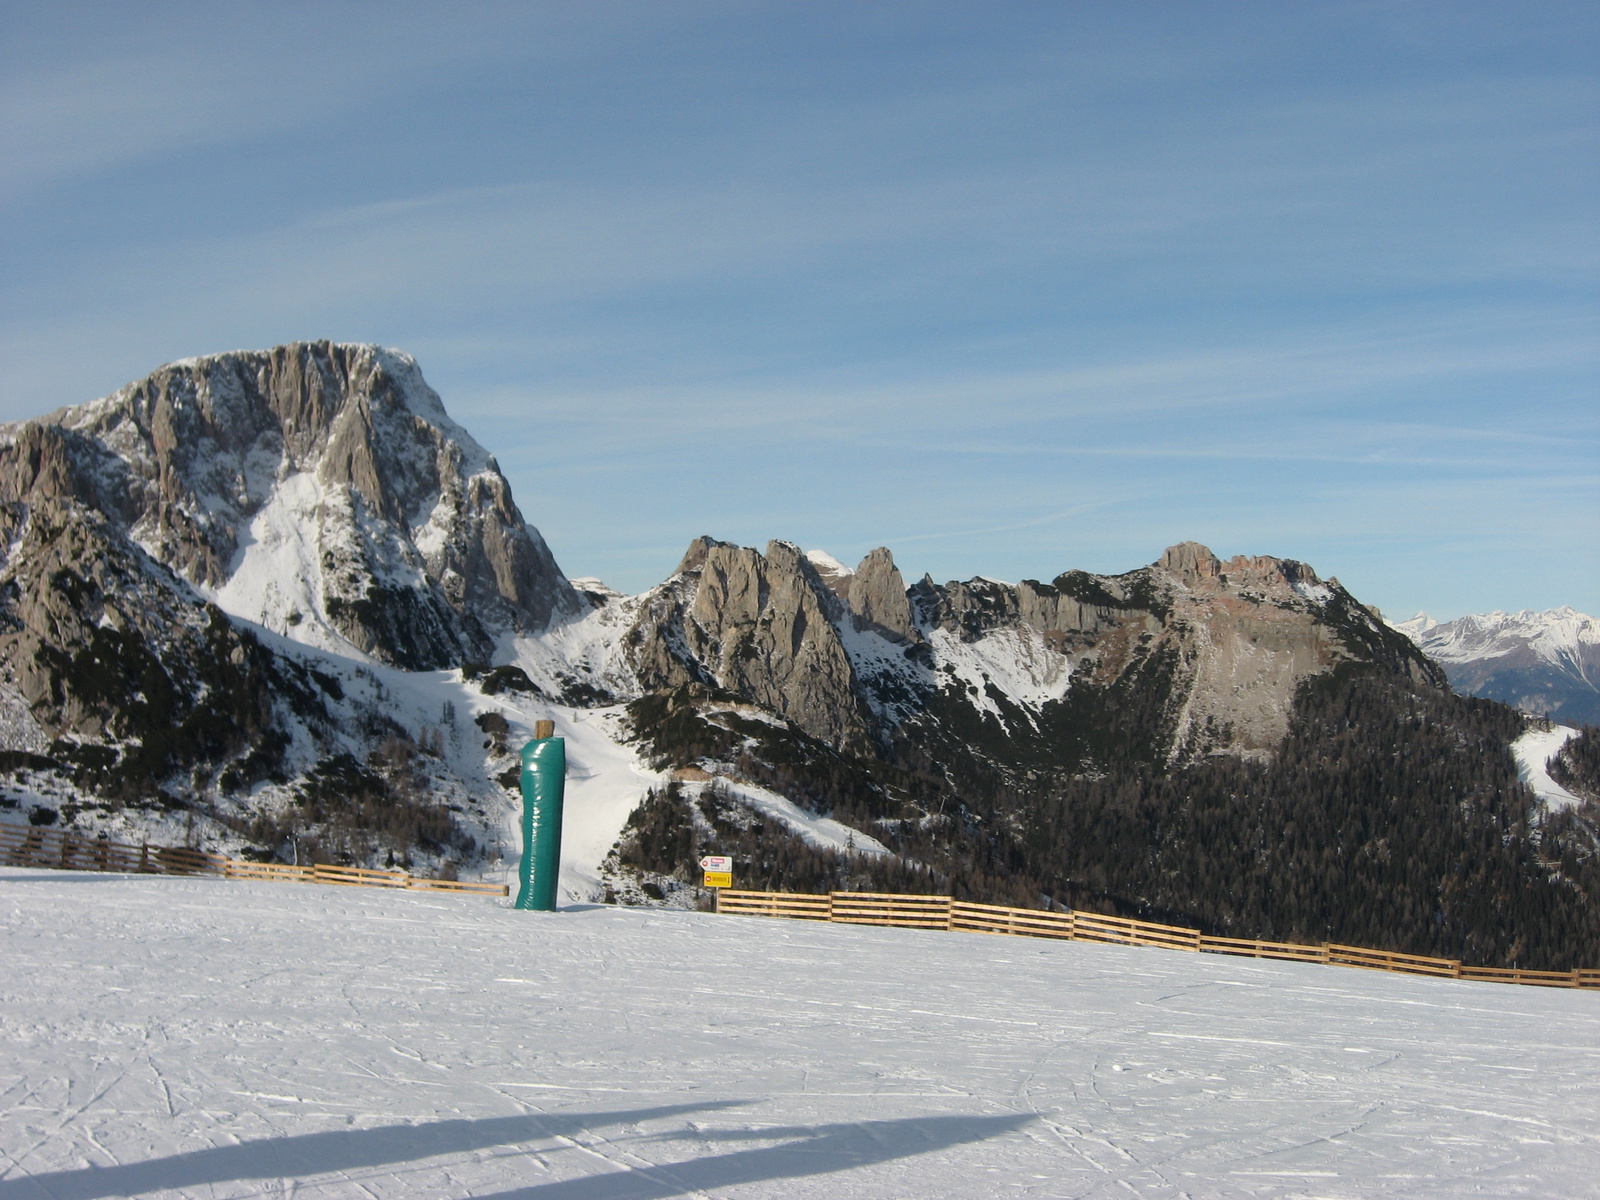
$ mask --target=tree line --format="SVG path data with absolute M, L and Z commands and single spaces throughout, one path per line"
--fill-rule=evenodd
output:
M 995 764 L 996 747 L 988 742 L 966 762 L 898 765 L 813 749 L 766 722 L 730 727 L 700 716 L 701 705 L 657 699 L 659 761 L 689 762 L 686 751 L 728 763 L 814 809 L 871 831 L 896 857 L 876 860 L 817 852 L 775 821 L 750 823 L 709 793 L 699 799 L 699 822 L 669 790 L 657 802 L 680 808 L 672 829 L 636 831 L 658 869 L 677 870 L 708 850 L 736 855 L 740 886 L 790 891 L 875 890 L 940 893 L 985 903 L 1077 908 L 1194 926 L 1212 934 L 1315 943 L 1332 941 L 1455 958 L 1474 964 L 1562 970 L 1600 965 L 1600 861 L 1594 836 L 1600 804 L 1548 815 L 1518 778 L 1510 747 L 1526 720 L 1507 706 L 1351 664 L 1302 684 L 1286 741 L 1268 762 L 1218 755 L 1174 767 L 1130 757 L 1094 773 L 1031 772 L 1024 783 Z M 1570 742 L 1573 779 L 1594 779 L 1594 737 Z

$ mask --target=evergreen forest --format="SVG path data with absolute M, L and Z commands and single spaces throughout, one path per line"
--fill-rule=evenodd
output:
M 701 853 L 732 853 L 740 887 L 788 891 L 866 890 L 940 893 L 974 901 L 1040 908 L 1074 908 L 1194 926 L 1210 934 L 1314 943 L 1331 941 L 1460 959 L 1471 964 L 1557 970 L 1600 966 L 1600 808 L 1595 731 L 1588 731 L 1551 770 L 1589 798 L 1576 808 L 1546 813 L 1518 778 L 1510 746 L 1529 720 L 1503 703 L 1466 697 L 1373 668 L 1350 665 L 1302 684 L 1287 740 L 1271 758 L 1203 757 L 1177 766 L 1134 758 L 1094 772 L 1029 773 L 1023 782 L 994 757 L 994 739 L 960 763 L 850 756 L 762 721 L 705 717 L 712 695 L 658 694 L 635 703 L 632 714 L 661 764 L 711 758 L 732 765 L 739 775 L 871 834 L 894 854 L 879 856 L 822 851 L 719 794 L 715 783 L 697 790 L 676 784 L 653 794 L 623 836 L 622 859 L 637 869 L 689 881 Z

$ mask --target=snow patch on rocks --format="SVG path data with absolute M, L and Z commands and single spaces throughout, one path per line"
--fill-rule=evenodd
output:
M 1071 660 L 1049 646 L 1041 633 L 1027 626 L 995 629 L 970 642 L 949 631 L 934 628 L 927 634 L 933 650 L 937 673 L 965 687 L 971 703 L 979 711 L 1001 717 L 1003 712 L 988 691 L 990 685 L 1021 707 L 1035 709 L 1047 702 L 1064 698 L 1070 686 L 1073 668 Z

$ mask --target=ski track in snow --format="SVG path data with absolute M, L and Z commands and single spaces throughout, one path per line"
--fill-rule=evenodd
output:
M 1519 780 L 1531 787 L 1539 798 L 1545 801 L 1552 810 L 1561 810 L 1581 803 L 1581 799 L 1561 786 L 1550 776 L 1546 765 L 1549 758 L 1557 754 L 1569 739 L 1578 735 L 1579 729 L 1557 725 L 1546 731 L 1535 728 L 1527 730 L 1512 743 L 1512 751 L 1516 761 Z
M 1600 998 L 1590 993 L 1467 983 L 1120 947 L 611 908 L 521 914 L 496 901 L 327 887 L 0 869 L 0 1197 L 75 1200 L 107 1196 L 508 1197 L 542 1200 L 667 1197 L 1044 1197 L 1593 1195 L 1600 1162 Z
M 632 750 L 616 741 L 612 732 L 617 710 L 549 709 L 558 735 L 566 740 L 567 769 L 563 810 L 560 889 L 567 901 L 597 900 L 603 891 L 599 868 L 622 832 L 628 818 L 651 786 L 665 782 L 666 775 L 647 769 Z

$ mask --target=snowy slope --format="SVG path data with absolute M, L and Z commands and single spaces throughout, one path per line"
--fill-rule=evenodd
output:
M 517 751 L 533 737 L 535 721 L 550 718 L 566 744 L 568 768 L 562 844 L 561 894 L 566 901 L 591 901 L 603 895 L 599 866 L 623 830 L 628 816 L 661 776 L 644 765 L 626 740 L 621 706 L 579 709 L 513 690 L 487 697 L 458 670 L 427 672 L 404 671 L 358 656 L 296 644 L 258 627 L 257 634 L 279 653 L 311 664 L 322 676 L 336 680 L 343 698 L 333 707 L 339 719 L 338 745 L 361 760 L 372 743 L 364 729 L 377 719 L 434 748 L 419 760 L 427 774 L 430 799 L 451 806 L 457 822 L 483 847 L 484 859 L 460 866 L 462 876 L 514 883 L 520 848 L 520 796 L 496 777 L 517 764 Z M 189 834 L 189 815 L 121 809 L 103 813 L 92 809 L 76 813 L 74 827 L 88 834 L 161 844 L 183 844 Z M 8 795 L 17 802 L 6 818 L 21 822 L 36 805 L 59 809 L 75 801 L 75 789 L 65 781 L 40 774 L 35 791 L 9 784 Z M 295 804 L 300 779 L 294 776 L 282 783 L 258 783 L 248 799 L 253 808 L 264 811 L 283 810 Z M 201 817 L 197 826 L 207 848 L 238 855 L 251 840 L 219 823 Z M 495 753 L 474 721 L 487 712 L 503 717 L 511 729 L 503 752 Z M 287 757 L 292 766 L 307 767 L 329 746 L 293 745 Z M 413 870 L 424 874 L 441 865 L 442 857 L 413 847 Z
M 1547 768 L 1548 761 L 1558 753 L 1568 740 L 1578 735 L 1578 729 L 1556 725 L 1547 730 L 1536 727 L 1529 729 L 1513 742 L 1512 749 L 1517 765 L 1519 779 L 1533 789 L 1536 795 L 1547 803 L 1551 809 L 1558 810 L 1580 804 L 1581 800 L 1559 784 L 1551 777 Z
M 1594 994 L 1410 978 L 1302 964 L 1262 963 L 1165 951 L 609 908 L 529 915 L 487 900 L 307 886 L 61 874 L 0 869 L 0 1192 L 9 1200 L 76 1200 L 114 1196 L 478 1197 L 589 1200 L 671 1197 L 1413 1197 L 1594 1195 L 1600 1162 L 1600 1007 Z
M 324 512 L 330 498 L 313 474 L 299 471 L 276 483 L 249 523 L 231 574 L 222 587 L 211 589 L 208 597 L 231 616 L 263 626 L 281 635 L 309 646 L 371 661 L 334 628 L 326 614 L 321 593 L 321 538 Z M 406 585 L 416 586 L 421 578 L 405 580 Z
M 1600 620 L 1565 606 L 1547 611 L 1496 612 L 1466 616 L 1447 623 L 1435 622 L 1424 613 L 1391 626 L 1411 638 L 1424 652 L 1444 666 L 1452 684 L 1461 692 L 1503 700 L 1529 712 L 1583 722 L 1600 722 Z
M 802 808 L 775 791 L 740 781 L 720 778 L 717 783 L 725 795 L 730 795 L 740 800 L 754 812 L 784 825 L 809 846 L 820 850 L 878 856 L 889 854 L 888 849 L 869 835 L 832 819 L 818 816 Z M 705 784 L 685 784 L 685 792 L 692 796 Z
M 1415 636 L 1433 658 L 1448 663 L 1503 656 L 1527 646 L 1536 656 L 1552 666 L 1566 667 L 1583 672 L 1585 649 L 1600 645 L 1600 621 L 1565 606 L 1543 612 L 1527 610 L 1512 614 L 1499 612 L 1466 616 L 1444 624 L 1434 623 L 1423 614 L 1400 627 L 1407 632 L 1420 618 L 1426 625 Z
M 1072 667 L 1066 656 L 1048 646 L 1042 634 L 1026 627 L 994 630 L 968 642 L 941 629 L 927 631 L 937 668 L 966 690 L 978 712 L 1000 714 L 1000 709 L 988 693 L 991 686 L 1025 709 L 1036 709 L 1048 701 L 1062 699 L 1070 686 Z
M 561 851 L 561 893 L 564 901 L 594 901 L 604 895 L 599 868 L 621 833 L 629 815 L 639 805 L 650 786 L 663 782 L 662 777 L 642 764 L 634 751 L 619 742 L 617 731 L 621 714 L 615 710 L 590 710 L 553 707 L 548 710 L 556 725 L 556 735 L 565 738 L 568 769 L 566 778 Z M 520 807 L 512 806 L 520 820 Z
M 1432 618 L 1425 612 L 1419 612 L 1413 617 L 1408 620 L 1396 622 L 1392 621 L 1386 622 L 1390 627 L 1419 643 L 1428 632 L 1439 626 L 1440 622 Z

